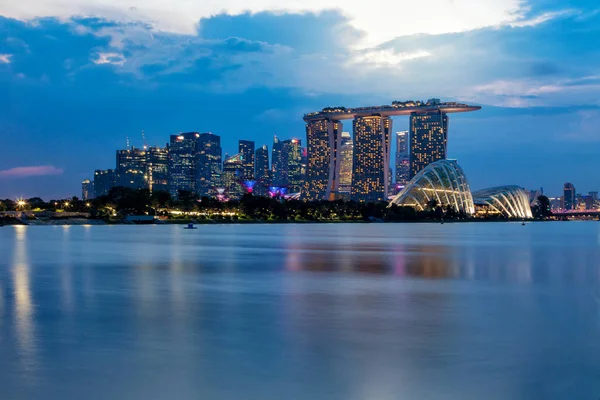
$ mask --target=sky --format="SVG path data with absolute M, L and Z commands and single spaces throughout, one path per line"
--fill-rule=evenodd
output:
M 367 2 L 323 0 L 212 0 L 177 2 L 161 0 L 24 0 L 0 2 L 0 198 L 30 197 L 57 198 L 81 194 L 81 180 L 93 177 L 93 170 L 114 168 L 116 148 L 125 148 L 127 136 L 133 145 L 142 146 L 142 129 L 150 145 L 164 145 L 172 134 L 189 131 L 212 132 L 221 136 L 223 151 L 234 155 L 240 138 L 271 146 L 273 134 L 281 138 L 298 137 L 306 141 L 302 114 L 340 104 L 347 107 L 388 104 L 395 100 L 425 100 L 432 97 L 481 105 L 482 111 L 450 115 L 448 158 L 458 159 L 474 189 L 513 183 L 531 189 L 543 187 L 547 195 L 560 195 L 564 181 L 574 183 L 579 193 L 600 190 L 600 47 L 600 6 L 596 0 L 432 0 L 426 2 L 377 0 Z M 394 131 L 409 129 L 407 116 L 394 119 Z M 348 120 L 344 130 L 352 131 Z

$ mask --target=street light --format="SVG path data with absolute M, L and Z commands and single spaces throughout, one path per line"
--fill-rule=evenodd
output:
M 69 207 L 69 202 L 65 202 L 64 205 L 65 208 Z

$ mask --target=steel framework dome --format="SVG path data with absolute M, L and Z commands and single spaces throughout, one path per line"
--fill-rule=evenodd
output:
M 473 193 L 474 203 L 478 205 L 484 205 L 501 214 L 508 218 L 530 219 L 533 218 L 528 193 L 524 188 L 517 186 L 509 185 L 511 186 L 501 186 L 480 190 Z
M 426 209 L 430 200 L 436 200 L 439 205 L 453 207 L 456 211 L 465 213 L 469 215 L 474 214 L 475 210 L 473 199 L 467 179 L 462 169 L 455 160 L 441 160 L 432 163 L 422 170 L 409 182 L 405 188 L 401 191 L 391 200 L 390 205 L 394 204 L 405 206 L 411 206 L 421 211 Z

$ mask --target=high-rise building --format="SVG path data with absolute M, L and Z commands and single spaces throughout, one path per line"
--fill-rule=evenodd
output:
M 198 165 L 198 140 L 201 135 L 197 132 L 189 132 L 170 136 L 169 153 L 169 191 L 173 197 L 178 197 L 178 191 L 187 191 L 197 193 Z
M 287 188 L 288 182 L 287 159 L 284 149 L 284 143 L 276 136 L 274 136 L 272 151 L 271 165 L 272 167 L 272 185 L 277 186 L 286 186 Z
M 308 200 L 326 200 L 335 199 L 339 194 L 339 174 L 341 164 L 339 154 L 341 150 L 341 142 L 343 125 L 340 121 L 332 120 L 326 118 L 310 119 L 306 124 L 307 142 L 307 164 L 304 188 L 302 194 L 302 198 Z
M 284 169 L 287 173 L 287 185 L 280 185 L 288 187 L 288 193 L 299 193 L 302 189 L 303 184 L 302 163 L 302 148 L 300 139 L 291 139 L 282 141 L 283 145 L 282 150 L 284 154 L 283 160 L 284 164 Z
M 409 151 L 410 157 L 410 179 L 431 163 L 446 158 L 448 127 L 448 118 L 446 114 L 442 112 L 413 112 L 410 116 L 410 147 Z
M 222 150 L 220 140 L 220 136 L 210 133 L 200 133 L 198 143 L 198 152 L 197 191 L 200 196 L 210 196 L 217 195 L 213 187 L 221 185 L 222 157 Z
M 255 142 L 253 141 L 243 140 L 239 140 L 239 152 L 242 156 L 243 169 L 242 171 L 243 179 L 250 180 L 254 180 L 254 168 L 255 158 L 254 160 Z
M 133 189 L 143 189 L 148 187 L 146 159 L 146 150 L 133 147 L 129 149 L 121 150 L 117 150 L 116 155 L 116 185 Z
M 223 163 L 223 167 L 221 179 L 222 186 L 228 191 L 229 198 L 234 199 L 238 199 L 242 197 L 243 193 L 243 189 L 241 182 L 243 179 L 244 168 L 243 157 L 241 153 L 239 153 L 230 157 L 227 154 Z
M 354 201 L 369 202 L 386 201 L 388 194 L 388 189 L 390 158 L 390 135 L 392 127 L 392 121 L 390 117 L 371 116 L 355 117 L 353 124 L 354 128 L 353 175 L 352 181 L 351 196 Z
M 403 186 L 409 182 L 410 178 L 410 162 L 409 145 L 408 147 L 409 139 L 409 135 L 408 131 L 402 131 L 400 132 L 396 132 L 396 156 L 395 160 L 396 176 L 396 184 Z
M 339 193 L 347 197 L 350 195 L 352 182 L 353 148 L 353 142 L 349 132 L 342 132 L 341 140 L 340 161 L 339 184 Z
M 147 151 L 147 179 L 150 192 L 169 191 L 168 180 L 169 155 L 168 146 L 164 148 L 158 147 L 149 147 Z
M 110 169 L 106 170 L 96 170 L 94 174 L 94 180 L 93 184 L 95 197 L 103 196 L 108 194 L 112 188 L 116 186 L 116 175 L 114 169 Z
M 575 209 L 577 204 L 576 201 L 576 193 L 574 185 L 571 183 L 565 183 L 564 186 L 564 206 L 563 206 L 565 210 L 573 210 Z
M 87 179 L 83 181 L 82 182 L 82 200 L 86 201 L 90 199 L 94 198 L 94 185 L 92 181 L 88 179 Z
M 254 190 L 254 194 L 260 196 L 268 196 L 268 188 L 271 184 L 271 171 L 269 165 L 269 154 L 267 145 L 263 145 L 263 146 L 257 149 L 255 153 L 255 179 L 258 180 Z

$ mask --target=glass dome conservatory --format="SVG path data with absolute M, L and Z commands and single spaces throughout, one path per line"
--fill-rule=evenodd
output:
M 473 193 L 474 203 L 494 213 L 501 214 L 507 218 L 529 219 L 533 218 L 529 200 L 529 194 L 525 189 L 518 186 L 503 186 L 490 188 L 477 191 Z
M 471 216 L 475 211 L 472 195 L 465 175 L 462 169 L 455 160 L 440 160 L 432 163 L 422 170 L 411 180 L 405 188 L 401 191 L 391 200 L 390 204 L 413 207 L 420 211 L 427 209 L 432 200 L 442 207 L 452 207 L 458 212 L 463 212 Z

